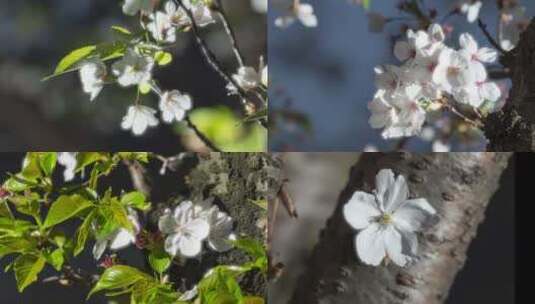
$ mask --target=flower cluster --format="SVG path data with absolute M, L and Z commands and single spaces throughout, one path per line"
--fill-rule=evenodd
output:
M 484 47 L 480 48 L 474 38 L 468 33 L 462 34 L 459 39 L 460 49 L 456 50 L 445 45 L 445 35 L 441 26 L 437 24 L 432 24 L 427 31 L 417 31 L 407 30 L 407 41 L 398 41 L 394 48 L 394 55 L 403 63 L 399 66 L 389 65 L 377 67 L 375 71 L 376 76 L 375 83 L 378 89 L 373 100 L 368 106 L 372 114 L 369 123 L 374 128 L 383 128 L 382 136 L 387 139 L 417 135 L 421 130 L 426 118 L 427 111 L 440 108 L 444 102 L 451 103 L 455 102 L 475 108 L 479 107 L 485 102 L 497 102 L 502 94 L 496 83 L 487 81 L 487 72 L 484 64 L 494 62 L 497 58 L 497 51 Z
M 157 44 L 149 44 L 144 46 L 134 45 L 126 49 L 124 56 L 111 65 L 111 74 L 101 59 L 93 58 L 86 60 L 80 64 L 79 73 L 84 92 L 90 95 L 90 100 L 93 101 L 99 94 L 105 84 L 117 82 L 121 87 L 128 87 L 137 86 L 139 91 L 154 91 L 159 97 L 159 107 L 162 119 L 166 123 L 183 120 L 187 111 L 192 108 L 192 99 L 188 94 L 184 94 L 177 90 L 161 91 L 152 77 L 156 56 L 163 53 L 158 45 L 164 43 L 175 43 L 177 31 L 187 29 L 193 23 L 184 7 L 178 7 L 174 1 L 166 1 L 163 11 L 155 11 L 154 1 L 146 0 L 126 0 L 123 5 L 123 12 L 128 15 L 134 15 L 139 13 L 149 15 L 148 22 L 141 25 L 148 30 Z M 139 104 L 139 96 L 134 105 L 130 106 L 120 125 L 125 130 L 131 130 L 134 135 L 141 135 L 150 127 L 158 126 L 159 121 L 156 117 L 157 111 L 151 107 Z M 182 4 L 191 14 L 197 26 L 202 27 L 215 22 L 210 10 L 204 1 L 197 1 L 183 0 Z
M 199 255 L 202 250 L 202 242 L 206 240 L 209 248 L 218 252 L 229 251 L 232 247 L 230 240 L 234 240 L 235 236 L 233 232 L 233 222 L 231 217 L 224 212 L 220 211 L 217 205 L 212 204 L 212 198 L 199 204 L 194 204 L 190 201 L 185 201 L 179 204 L 174 210 L 166 209 L 159 220 L 158 225 L 161 232 L 167 235 L 164 248 L 172 256 L 194 257 Z
M 400 175 L 395 179 L 392 169 L 383 169 L 376 175 L 376 189 L 372 194 L 360 191 L 356 191 L 344 206 L 343 211 L 344 218 L 350 226 L 359 231 L 355 239 L 355 243 L 357 254 L 361 261 L 369 265 L 378 266 L 386 257 L 397 265 L 403 267 L 417 259 L 418 245 L 417 233 L 425 228 L 436 213 L 435 209 L 423 198 L 409 199 L 409 189 L 404 177 Z

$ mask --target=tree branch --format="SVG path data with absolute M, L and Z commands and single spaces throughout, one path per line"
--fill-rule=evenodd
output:
M 393 303 L 432 304 L 442 303 L 447 297 L 450 287 L 457 273 L 464 265 L 467 249 L 484 217 L 485 211 L 491 197 L 497 189 L 500 176 L 505 168 L 512 153 L 444 153 L 422 154 L 398 153 L 366 153 L 352 169 L 348 185 L 341 194 L 335 212 L 327 222 L 326 228 L 321 232 L 319 244 L 315 248 L 306 272 L 301 277 L 291 303 L 368 304 L 389 304 Z M 342 214 L 342 207 L 356 190 L 371 192 L 375 187 L 375 176 L 381 168 L 390 168 L 408 179 L 411 197 L 425 197 L 438 212 L 439 218 L 437 223 L 419 236 L 419 260 L 407 267 L 401 268 L 391 263 L 387 266 L 372 267 L 363 264 L 357 259 L 354 247 L 354 237 L 355 233 L 345 221 Z

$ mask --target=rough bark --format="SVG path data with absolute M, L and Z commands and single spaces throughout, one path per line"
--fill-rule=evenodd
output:
M 423 154 L 398 153 L 392 154 L 366 153 L 352 169 L 348 184 L 341 194 L 335 211 L 320 234 L 320 240 L 313 253 L 306 272 L 302 276 L 290 303 L 325 304 L 343 303 L 362 304 L 383 304 L 404 303 L 425 304 L 442 303 L 446 298 L 455 276 L 464 265 L 467 248 L 476 234 L 478 225 L 484 218 L 484 214 L 490 198 L 497 189 L 500 176 L 507 165 L 511 153 L 445 153 Z M 361 190 L 369 192 L 373 190 L 376 173 L 383 168 L 391 168 L 397 174 L 403 174 L 409 181 L 410 197 L 424 197 L 434 206 L 439 215 L 438 221 L 431 227 L 419 235 L 419 260 L 408 267 L 401 268 L 391 263 L 386 266 L 372 267 L 364 265 L 358 260 L 354 247 L 355 232 L 345 221 L 342 214 L 342 208 L 354 191 Z
M 535 76 L 535 34 L 535 19 L 533 19 L 527 29 L 523 32 L 519 43 L 516 48 L 502 56 L 500 60 L 506 69 L 510 70 L 512 77 L 512 85 L 506 105 L 499 111 L 490 115 L 485 122 L 484 130 L 485 134 L 489 141 L 487 151 L 535 151 Z
M 268 198 L 275 195 L 282 182 L 279 163 L 268 154 L 260 153 L 210 153 L 202 154 L 198 153 L 182 160 L 176 171 L 183 178 L 178 179 L 177 188 L 181 192 L 168 202 L 159 205 L 156 212 L 151 216 L 152 226 L 156 223 L 160 212 L 165 208 L 173 206 L 185 199 L 189 199 L 195 202 L 211 197 L 215 198 L 214 202 L 234 219 L 235 232 L 240 235 L 265 241 L 266 236 L 267 218 L 266 212 L 252 201 Z M 232 250 L 220 254 L 210 250 L 204 250 L 200 258 L 183 261 L 171 269 L 171 280 L 177 284 L 181 290 L 189 289 L 200 280 L 207 271 L 217 265 L 226 265 L 241 264 L 249 259 L 244 253 L 238 250 Z M 241 278 L 240 284 L 246 294 L 266 295 L 266 283 L 265 276 L 260 273 L 250 273 Z M 158 187 L 155 182 L 152 187 Z

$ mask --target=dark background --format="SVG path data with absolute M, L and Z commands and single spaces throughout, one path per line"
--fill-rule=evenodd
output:
M 171 149 L 175 151 L 183 149 L 176 125 L 161 124 L 156 128 L 151 128 L 141 137 L 134 137 L 131 133 L 120 129 L 120 122 L 135 97 L 135 88 L 120 88 L 116 86 L 106 86 L 94 102 L 90 103 L 88 95 L 84 94 L 77 73 L 72 73 L 41 83 L 42 78 L 52 73 L 59 60 L 70 51 L 85 45 L 114 41 L 110 26 L 119 25 L 132 29 L 140 28 L 136 18 L 122 14 L 121 0 L 24 0 L 20 1 L 0 1 L 0 106 L 0 139 L 2 151 L 47 150 L 100 150 L 113 149 L 144 150 L 148 147 L 153 150 Z M 191 33 L 178 33 L 176 46 L 171 51 L 174 55 L 173 63 L 165 67 L 156 68 L 155 78 L 159 80 L 163 89 L 177 89 L 192 95 L 195 107 L 225 105 L 234 110 L 242 106 L 237 98 L 227 96 L 224 82 L 205 62 L 193 41 Z M 260 55 L 265 56 L 266 42 L 265 14 L 253 12 L 250 0 L 223 0 L 247 64 L 257 68 Z M 219 22 L 202 29 L 202 35 L 228 71 L 233 72 L 237 67 L 227 38 Z M 156 96 L 151 95 L 143 102 L 157 109 Z

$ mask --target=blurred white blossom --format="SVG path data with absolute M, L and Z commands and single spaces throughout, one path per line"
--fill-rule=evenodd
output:
M 127 130 L 132 130 L 134 135 L 140 135 L 144 133 L 148 127 L 153 127 L 158 125 L 158 121 L 155 116 L 156 110 L 146 106 L 140 105 L 134 105 L 129 107 L 127 113 L 123 118 L 121 125 L 122 129 Z
M 146 83 L 152 78 L 152 69 L 154 65 L 154 60 L 150 57 L 141 55 L 132 49 L 128 49 L 124 57 L 112 65 L 112 70 L 114 75 L 117 76 L 117 80 L 120 85 L 124 87 Z
M 89 60 L 83 63 L 80 68 L 79 73 L 80 78 L 83 88 L 84 92 L 90 95 L 90 100 L 93 101 L 98 95 L 101 91 L 104 85 L 105 79 L 107 72 L 105 64 L 99 59 L 95 59 L 93 60 Z
M 173 120 L 180 121 L 185 117 L 186 112 L 192 108 L 192 101 L 190 96 L 186 94 L 183 94 L 177 90 L 173 90 L 171 91 L 167 91 L 162 94 L 160 98 L 159 107 L 162 112 L 162 120 L 170 124 Z

